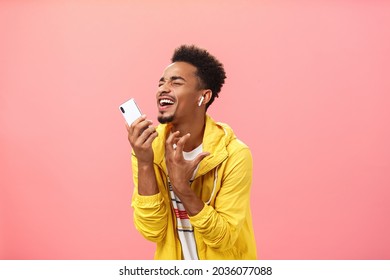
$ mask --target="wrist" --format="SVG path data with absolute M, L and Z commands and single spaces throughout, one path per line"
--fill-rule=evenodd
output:
M 151 161 L 142 161 L 138 160 L 138 169 L 142 169 L 145 170 L 149 169 L 153 169 L 153 162 Z
M 180 182 L 176 181 L 171 181 L 171 184 L 174 191 L 179 197 L 181 199 L 187 199 L 193 195 L 194 193 L 189 182 L 184 181 Z

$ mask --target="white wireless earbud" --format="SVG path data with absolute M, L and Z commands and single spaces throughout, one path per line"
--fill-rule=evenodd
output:
M 204 99 L 204 96 L 202 96 L 198 104 L 199 108 L 200 107 Z

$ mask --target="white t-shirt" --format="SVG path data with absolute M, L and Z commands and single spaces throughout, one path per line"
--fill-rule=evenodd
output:
M 182 249 L 184 260 L 198 260 L 197 248 L 194 235 L 194 231 L 189 219 L 188 215 L 183 205 L 180 200 L 173 191 L 171 184 L 168 177 L 168 182 L 170 194 L 172 205 L 174 209 L 176 217 L 177 225 L 177 230 Z M 189 152 L 183 152 L 183 156 L 185 160 L 192 160 L 204 150 L 202 144 L 193 150 Z M 191 179 L 193 180 L 199 167 L 199 164 L 195 170 Z

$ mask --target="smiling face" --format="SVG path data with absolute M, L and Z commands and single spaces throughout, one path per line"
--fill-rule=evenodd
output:
M 193 121 L 196 114 L 196 110 L 199 110 L 198 105 L 199 100 L 205 90 L 201 89 L 199 77 L 196 75 L 197 67 L 185 62 L 176 62 L 171 64 L 164 70 L 163 75 L 160 80 L 157 95 L 158 119 L 160 123 L 167 123 L 169 122 L 176 123 L 189 121 Z

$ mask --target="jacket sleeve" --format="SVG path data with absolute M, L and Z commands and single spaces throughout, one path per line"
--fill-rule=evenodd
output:
M 190 221 L 202 236 L 205 243 L 209 246 L 218 249 L 228 250 L 233 247 L 237 239 L 241 229 L 244 223 L 250 214 L 250 191 L 252 180 L 252 157 L 249 148 L 246 147 L 229 156 L 227 164 L 222 177 L 221 188 L 217 194 L 214 207 L 205 204 L 204 208 L 197 215 L 190 217 Z
M 132 206 L 134 210 L 134 223 L 137 230 L 148 240 L 154 242 L 158 242 L 164 239 L 166 233 L 167 223 L 167 211 L 163 196 L 161 191 L 154 195 L 148 196 L 138 195 L 138 168 L 136 156 L 132 154 L 132 164 L 133 176 L 134 188 L 132 200 Z

